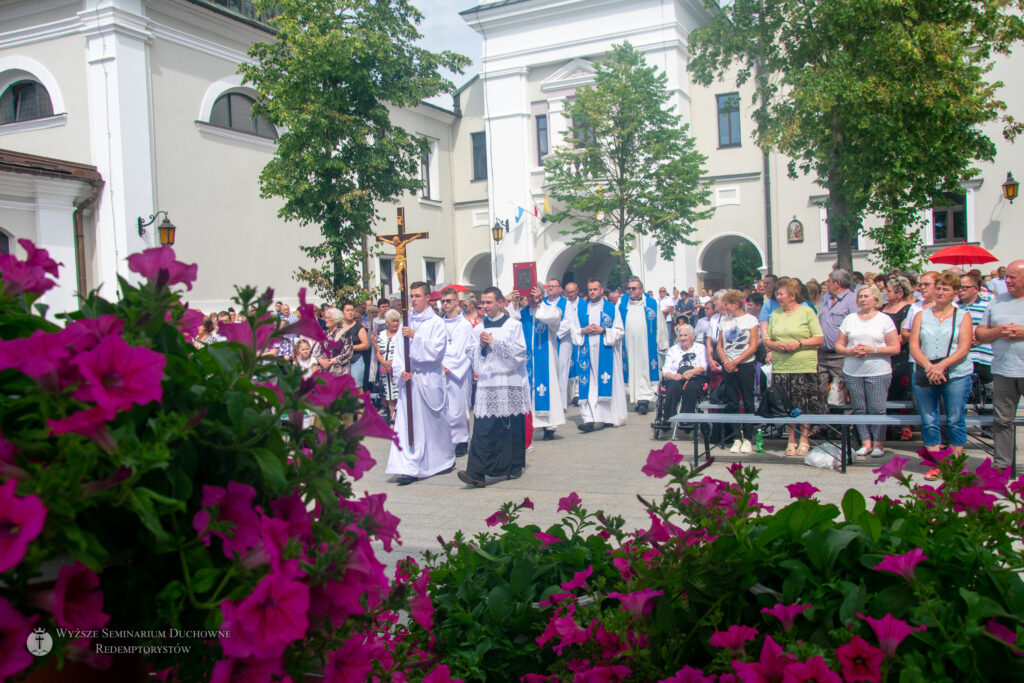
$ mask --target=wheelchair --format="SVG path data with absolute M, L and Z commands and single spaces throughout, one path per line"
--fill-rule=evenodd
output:
M 662 379 L 656 389 L 655 419 L 651 424 L 654 440 L 661 440 L 668 437 L 677 427 L 676 423 L 670 422 L 670 418 L 679 413 L 679 408 L 686 393 L 687 384 L 684 384 L 684 393 L 680 396 L 678 401 L 670 401 L 669 390 L 666 380 Z M 709 377 L 705 374 L 695 376 L 686 382 L 697 382 L 696 391 L 694 397 L 694 406 L 707 398 Z M 681 368 L 685 371 L 690 368 Z

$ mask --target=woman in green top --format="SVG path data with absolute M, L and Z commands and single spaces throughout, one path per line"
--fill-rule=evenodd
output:
M 799 283 L 789 278 L 782 278 L 776 284 L 775 295 L 780 307 L 769 318 L 765 347 L 772 353 L 772 372 L 773 382 L 779 382 L 790 398 L 794 407 L 809 415 L 823 412 L 822 398 L 817 375 L 817 347 L 824 343 L 824 336 L 813 308 L 801 304 Z M 796 428 L 789 424 L 786 455 L 805 455 L 810 449 L 809 439 L 810 429 L 808 425 L 801 425 L 798 446 Z

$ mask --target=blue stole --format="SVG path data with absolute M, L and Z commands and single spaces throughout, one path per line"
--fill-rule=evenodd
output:
M 610 398 L 612 393 L 613 354 L 612 348 L 604 344 L 603 339 L 599 345 L 598 372 L 599 385 L 598 390 L 598 398 Z M 591 375 L 591 364 L 589 340 L 589 335 L 584 335 L 584 342 L 579 348 L 577 367 L 579 379 L 579 396 L 581 401 L 589 399 L 589 394 Z M 610 301 L 604 299 L 603 304 L 603 309 L 600 322 L 601 326 L 608 329 L 614 325 L 615 307 Z M 581 328 L 588 326 L 589 308 L 589 300 L 581 300 L 578 309 L 579 324 Z
M 648 295 L 644 294 L 645 299 L 647 339 L 649 378 L 652 382 L 659 382 L 657 351 L 657 337 L 659 312 L 657 302 Z M 623 341 L 623 369 L 624 381 L 628 383 L 628 362 L 626 338 L 624 334 Z M 625 325 L 629 299 L 627 295 L 621 299 L 619 305 L 620 314 Z
M 547 324 L 537 321 L 528 307 L 520 312 L 526 338 L 528 355 L 527 369 L 533 395 L 534 409 L 538 412 L 548 412 L 550 408 L 550 374 L 549 351 L 550 343 Z M 567 301 L 561 297 L 556 304 L 547 304 L 546 299 L 542 300 L 541 305 L 553 305 L 558 306 L 564 316 Z

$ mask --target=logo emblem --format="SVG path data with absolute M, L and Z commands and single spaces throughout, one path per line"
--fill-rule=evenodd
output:
M 605 373 L 601 375 L 601 379 L 602 383 L 607 384 L 611 377 L 606 371 Z
M 537 387 L 536 391 L 539 396 L 543 397 L 547 393 L 547 389 L 545 385 L 541 384 Z
M 26 642 L 26 646 L 28 650 L 33 656 L 40 657 L 49 654 L 53 646 L 53 642 L 52 638 L 48 632 L 41 628 L 36 628 L 29 635 Z
M 603 327 L 608 328 L 612 327 L 612 317 L 607 314 L 602 314 L 601 323 Z
M 536 332 L 539 334 L 546 334 L 548 330 L 548 326 L 544 323 L 538 322 L 536 325 Z
M 652 321 L 654 320 L 656 316 L 656 312 L 652 309 L 647 309 L 647 318 Z

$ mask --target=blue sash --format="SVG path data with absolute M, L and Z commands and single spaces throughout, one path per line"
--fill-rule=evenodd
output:
M 612 394 L 613 350 L 601 340 L 599 345 L 598 374 L 599 385 L 598 390 L 598 398 L 610 398 Z M 584 334 L 584 342 L 579 348 L 577 368 L 579 379 L 579 396 L 581 401 L 588 399 L 591 377 L 591 365 L 589 336 Z M 615 307 L 609 300 L 604 300 L 600 325 L 607 329 L 613 327 L 615 315 Z M 589 308 L 589 301 L 581 300 L 578 309 L 578 315 L 581 328 L 588 326 Z
M 644 294 L 645 300 L 649 378 L 652 382 L 659 382 L 659 377 L 657 351 L 657 337 L 659 313 L 657 302 L 648 295 Z M 623 340 L 623 371 L 624 381 L 628 383 L 628 352 L 625 334 Z M 620 313 L 625 327 L 629 297 L 623 297 L 620 301 L 619 306 Z
M 523 329 L 527 354 L 526 368 L 528 377 L 532 390 L 534 383 L 534 331 L 535 321 L 528 306 L 519 311 L 521 324 Z
M 534 326 L 535 341 L 534 346 L 536 357 L 533 368 L 535 373 L 531 378 L 534 394 L 534 407 L 537 412 L 546 412 L 550 410 L 550 394 L 551 382 L 549 358 L 550 342 L 547 324 L 537 321 Z M 564 317 L 567 300 L 561 297 L 555 304 L 549 303 L 546 299 L 542 300 L 541 305 L 553 305 L 558 307 Z M 534 376 L 538 381 L 532 381 Z M 557 358 L 557 346 L 555 352 Z

